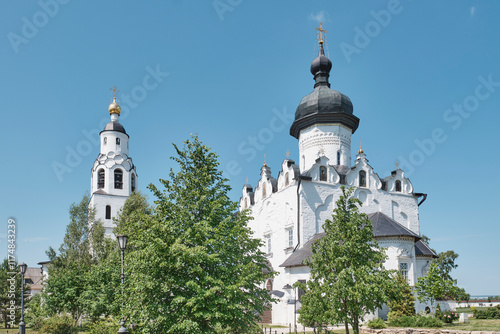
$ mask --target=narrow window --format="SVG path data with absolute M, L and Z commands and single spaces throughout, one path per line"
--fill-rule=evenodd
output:
M 115 169 L 114 174 L 114 188 L 117 189 L 122 189 L 123 187 L 123 173 L 121 169 Z
M 98 174 L 98 189 L 100 189 L 104 188 L 105 182 L 105 173 L 104 169 L 99 169 Z
M 245 198 L 244 205 L 244 209 L 247 209 L 248 207 L 248 200 L 249 199 Z
M 397 192 L 401 192 L 401 182 L 400 180 L 396 180 L 395 185 L 395 191 Z
M 120 145 L 120 138 L 116 138 L 116 145 Z
M 305 291 L 303 289 L 299 288 L 298 287 L 297 300 L 300 301 L 302 297 L 305 293 Z M 306 284 L 305 283 L 308 281 L 304 280 L 298 280 L 298 282 Z
M 111 219 L 111 207 L 110 205 L 106 205 L 105 212 L 105 219 Z
M 107 137 L 106 138 L 105 136 L 103 141 L 105 146 L 107 143 Z
M 289 229 L 291 230 L 288 230 L 288 247 L 293 247 L 293 229 Z
M 272 285 L 272 281 L 273 280 L 269 279 L 266 284 L 266 290 L 271 291 L 272 289 L 273 283 Z
M 270 254 L 272 253 L 272 249 L 271 238 L 269 235 L 267 238 L 266 236 L 267 249 L 267 253 Z
M 339 151 L 337 151 L 337 165 L 341 165 L 341 152 Z
M 134 192 L 136 188 L 135 181 L 135 174 L 132 173 L 131 178 L 131 191 Z
M 266 196 L 266 185 L 267 184 L 263 183 L 262 193 L 262 197 L 265 198 Z
M 406 280 L 408 280 L 408 263 L 400 263 L 399 266 L 399 270 L 401 274 L 405 279 Z
M 288 186 L 289 184 L 289 174 L 290 173 L 286 172 L 285 177 L 285 186 Z
M 359 187 L 366 187 L 366 172 L 363 170 L 359 172 Z
M 322 166 L 320 168 L 320 181 L 327 181 L 327 172 L 326 167 Z

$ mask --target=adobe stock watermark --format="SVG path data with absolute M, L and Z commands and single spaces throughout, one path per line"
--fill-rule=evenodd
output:
M 66 154 L 64 162 L 57 161 L 53 161 L 51 165 L 54 172 L 59 182 L 63 182 L 65 174 L 70 173 L 82 163 L 84 157 L 88 156 L 92 151 L 94 147 L 100 145 L 100 132 L 110 120 L 109 117 L 100 120 L 98 127 L 89 130 L 85 129 L 81 131 L 84 138 L 79 141 L 75 147 L 65 146 Z M 136 109 L 140 102 L 144 101 L 150 92 L 156 89 L 170 74 L 169 72 L 164 72 L 160 70 L 160 65 L 158 64 L 153 68 L 147 65 L 145 69 L 147 73 L 143 76 L 141 84 L 133 87 L 129 94 L 120 94 L 120 98 L 119 103 L 121 107 L 121 120 L 126 119 L 130 113 L 130 110 Z
M 39 31 L 49 23 L 50 19 L 54 18 L 59 12 L 61 5 L 65 5 L 71 1 L 69 0 L 39 0 L 37 3 L 40 8 L 41 9 L 37 11 L 29 18 L 25 16 L 21 17 L 22 25 L 20 30 L 20 34 L 12 32 L 7 33 L 7 37 L 15 53 L 18 53 L 20 45 L 27 44 L 32 39 L 38 35 Z
M 458 130 L 462 125 L 464 119 L 468 119 L 473 113 L 479 109 L 481 102 L 489 98 L 500 86 L 500 82 L 493 80 L 492 74 L 488 74 L 487 78 L 481 75 L 476 79 L 480 82 L 475 88 L 473 93 L 465 97 L 461 103 L 454 103 L 453 106 L 445 110 L 443 114 L 443 121 L 453 130 Z M 421 140 L 415 139 L 416 148 L 407 156 L 399 155 L 398 159 L 400 162 L 401 169 L 405 170 L 406 175 L 409 176 L 414 172 L 416 168 L 422 165 L 426 160 L 430 156 L 435 152 L 439 144 L 443 144 L 448 138 L 446 134 L 446 128 L 438 127 L 433 129 L 428 137 Z
M 16 304 L 16 283 L 17 267 L 16 244 L 16 238 L 17 224 L 15 218 L 9 218 L 7 222 L 7 236 L 8 240 L 7 251 L 8 266 L 7 277 L 7 299 L 8 299 L 6 307 L 6 319 L 4 319 L 9 325 L 14 326 L 16 313 L 18 307 Z
M 352 43 L 340 42 L 339 46 L 348 64 L 352 61 L 352 56 L 355 54 L 360 54 L 362 50 L 369 46 L 373 39 L 380 35 L 383 29 L 387 27 L 391 23 L 394 16 L 400 14 L 404 8 L 399 0 L 389 0 L 386 6 L 386 9 L 382 9 L 378 11 L 372 10 L 370 12 L 372 19 L 365 24 L 362 28 L 355 26 L 353 29 L 355 33 L 353 39 Z
M 233 12 L 235 8 L 239 6 L 244 1 L 242 0 L 213 0 L 212 4 L 221 22 L 222 21 L 224 20 L 224 17 L 227 12 Z
M 286 129 L 288 129 L 295 118 L 295 113 L 291 111 L 290 113 L 285 105 L 282 110 L 275 108 L 272 111 L 273 116 L 269 120 L 267 126 L 260 129 L 256 134 L 248 135 L 246 139 L 240 142 L 237 146 L 237 151 L 241 157 L 247 162 L 253 161 L 257 156 L 258 152 L 262 152 L 274 139 L 276 134 L 281 132 Z M 230 160 L 226 165 L 224 170 L 230 177 L 239 175 L 243 169 L 240 161 L 236 160 Z

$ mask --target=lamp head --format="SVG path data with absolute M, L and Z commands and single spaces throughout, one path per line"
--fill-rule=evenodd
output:
M 124 235 L 117 235 L 117 238 L 120 250 L 123 251 L 126 249 L 127 242 L 128 236 Z
M 20 264 L 19 267 L 20 272 L 23 276 L 26 272 L 27 268 L 27 264 L 25 264 L 24 262 Z

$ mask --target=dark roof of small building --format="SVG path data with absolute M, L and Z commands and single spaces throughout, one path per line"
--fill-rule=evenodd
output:
M 438 258 L 437 254 L 424 243 L 420 240 L 415 243 L 415 250 L 416 256 L 430 257 L 437 258 Z
M 301 248 L 292 253 L 279 267 L 290 267 L 305 266 L 304 261 L 312 255 L 312 244 L 317 240 L 323 237 L 326 233 L 319 233 L 315 235 Z
M 41 290 L 42 288 L 42 277 L 41 268 L 28 267 L 25 274 L 25 279 L 30 279 L 32 283 L 31 282 L 30 289 L 33 290 Z
M 103 131 L 115 131 L 120 132 L 126 134 L 126 132 L 124 128 L 119 122 L 115 121 L 112 121 L 108 122 Z
M 347 175 L 350 169 L 348 166 L 340 165 L 335 165 L 333 166 L 339 175 Z
M 402 225 L 381 212 L 376 212 L 368 214 L 369 219 L 372 221 L 374 237 L 379 237 L 402 236 L 406 236 L 415 238 L 416 240 L 420 240 L 420 236 Z
M 380 212 L 372 213 L 367 215 L 372 222 L 373 228 L 373 234 L 375 238 L 379 237 L 400 236 L 407 236 L 415 238 L 415 242 L 420 242 L 420 236 L 400 224 L 399 223 Z M 304 246 L 293 253 L 279 266 L 282 267 L 290 267 L 305 266 L 304 261 L 312 255 L 312 244 L 317 240 L 323 237 L 326 233 L 318 233 L 311 238 Z M 420 243 L 428 249 L 424 250 L 426 254 L 430 251 L 435 255 L 424 243 Z M 426 256 L 433 256 L 431 255 L 425 255 Z

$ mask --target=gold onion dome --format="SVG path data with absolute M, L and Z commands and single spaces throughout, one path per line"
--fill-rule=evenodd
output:
M 361 146 L 360 147 L 360 148 L 358 152 L 358 154 L 363 154 L 364 152 Z
M 115 114 L 120 115 L 121 111 L 121 107 L 117 104 L 116 100 L 116 96 L 115 98 L 114 96 L 113 101 L 109 106 L 108 109 L 110 114 Z

